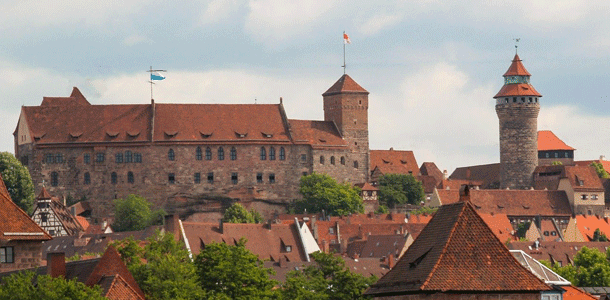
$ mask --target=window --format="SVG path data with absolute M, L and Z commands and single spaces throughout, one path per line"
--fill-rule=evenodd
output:
M 132 184 L 136 181 L 135 180 L 133 172 L 129 171 L 127 175 L 128 181 L 128 183 Z
M 557 232 L 556 231 L 552 231 L 550 232 L 551 236 L 557 236 Z
M 0 263 L 14 263 L 14 249 L 12 246 L 9 246 L 5 247 L 0 247 Z
M 173 173 L 169 173 L 168 176 L 168 183 L 170 184 L 174 184 L 176 180 L 175 179 L 175 174 Z
M 137 163 L 142 163 L 142 157 L 141 153 L 134 153 L 134 162 Z
M 516 103 L 517 102 L 517 98 L 515 97 L 513 97 L 513 103 Z
M 41 220 L 41 222 L 45 223 L 48 222 L 48 214 L 46 213 L 42 213 L 40 214 Z
M 275 179 L 275 175 L 274 173 L 270 173 L 269 176 L 269 183 L 275 183 L 276 177 Z
M 133 159 L 132 160 L 133 156 L 131 151 L 126 151 L 125 154 L 125 163 L 132 163 Z
M 103 163 L 105 160 L 105 154 L 101 152 L 97 153 L 96 154 L 96 162 L 99 163 Z
M 324 164 L 325 162 L 325 160 L 323 156 L 320 156 L 319 161 L 320 164 Z
M 175 160 L 175 154 L 173 149 L 169 149 L 168 154 L 168 160 L 173 161 Z
M 84 154 L 84 163 L 86 164 L 90 164 L 91 158 L 90 154 L 86 153 L 88 154 Z
M 342 156 L 340 159 L 340 161 L 341 165 L 345 165 L 346 161 L 345 162 L 345 157 Z
M 543 235 L 545 236 L 549 236 L 549 231 L 544 231 Z
M 335 165 L 335 157 L 333 156 L 331 156 L 330 161 L 331 165 Z
M 587 198 L 588 198 L 586 194 L 582 194 L 581 197 L 582 200 L 587 200 Z
M 63 158 L 63 154 L 59 153 L 57 153 L 55 157 L 55 163 L 62 163 L 64 162 Z
M 545 153 L 545 157 L 548 158 L 550 157 L 550 155 L 547 151 L 547 153 Z
M 46 154 L 45 158 L 45 162 L 49 164 L 54 163 L 54 158 L 53 154 Z
M 235 172 L 231 174 L 231 181 L 233 184 L 237 184 L 238 182 L 238 173 Z
M 199 184 L 201 181 L 201 173 L 195 173 L 194 176 L 194 182 L 195 184 Z
M 202 151 L 201 147 L 197 147 L 196 150 L 196 160 L 202 160 Z
M 223 147 L 219 147 L 218 150 L 218 160 L 224 160 L 224 151 Z
M 292 251 L 292 247 L 290 246 L 285 246 L 285 251 L 287 252 L 291 252 Z
M 51 175 L 51 186 L 55 187 L 58 186 L 58 173 L 56 172 L 52 172 Z
M 117 184 L 118 179 L 117 174 L 116 172 L 112 172 L 111 175 L 111 183 L 113 184 Z
M 116 153 L 115 156 L 115 162 L 118 163 L 122 163 L 123 161 L 123 154 L 121 153 Z
M 302 172 L 302 176 L 306 176 L 309 174 L 306 172 Z
M 354 161 L 353 164 L 354 168 L 358 168 L 358 161 Z
M 84 183 L 85 185 L 89 185 L 91 183 L 91 179 L 90 174 L 91 173 L 87 172 L 85 173 L 84 174 Z
M 300 158 L 302 162 L 306 162 L 307 160 L 307 155 L 305 154 L 301 154 L 301 158 Z
M 49 208 L 49 203 L 47 202 L 38 202 L 38 207 L 41 208 Z
M 256 179 L 257 183 L 262 183 L 263 181 L 263 173 L 257 173 L 256 175 Z
M 234 147 L 232 147 L 230 151 L 230 159 L 232 160 L 236 160 L 237 158 L 236 148 Z
M 285 160 L 286 156 L 285 158 L 285 150 L 282 146 L 279 151 L 279 159 L 281 160 Z
M 266 160 L 266 151 L 264 147 L 261 147 L 260 152 L 260 160 Z
M 22 156 L 20 159 L 21 163 L 25 166 L 27 166 L 29 161 L 28 160 L 28 156 Z
M 212 160 L 212 153 L 210 148 L 208 146 L 206 149 L 205 155 L 205 159 L 208 160 Z
M 559 157 L 559 153 L 557 152 L 554 153 L 556 159 L 557 158 Z
M 274 147 L 270 147 L 269 154 L 269 160 L 275 160 L 276 158 L 275 148 Z
M 592 200 L 597 200 L 598 199 L 598 195 L 596 194 L 592 194 L 591 197 Z
M 565 158 L 568 158 L 569 157 L 568 152 L 565 152 L 564 155 Z
M 579 185 L 582 186 L 584 185 L 584 181 L 583 180 L 579 180 Z
M 213 172 L 209 172 L 207 175 L 207 179 L 208 183 L 213 184 L 214 182 L 214 174 Z
M 334 228 L 330 227 L 329 228 L 329 234 L 334 234 Z

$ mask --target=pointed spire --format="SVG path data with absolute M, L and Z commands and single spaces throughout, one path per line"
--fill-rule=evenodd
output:
M 344 74 L 339 78 L 340 79 L 324 93 L 321 95 L 326 96 L 345 92 L 360 93 L 364 93 L 368 94 L 369 92 L 363 88 L 357 83 L 348 75 Z
M 503 76 L 505 77 L 508 76 L 531 76 L 531 75 L 524 67 L 518 54 L 515 54 L 515 56 L 509 68 Z
M 39 200 L 48 200 L 52 198 L 52 197 L 48 192 L 44 186 L 43 187 L 41 191 L 37 197 L 36 199 Z

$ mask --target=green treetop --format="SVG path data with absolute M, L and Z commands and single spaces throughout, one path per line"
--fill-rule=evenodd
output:
M 14 155 L 8 152 L 0 152 L 0 173 L 10 195 L 13 201 L 24 211 L 29 214 L 33 213 L 34 199 L 35 201 L 34 188 L 31 177 L 27 168 L 22 165 L 20 161 L 16 159 Z
M 142 230 L 151 225 L 161 224 L 165 213 L 163 209 L 152 211 L 151 208 L 152 205 L 144 198 L 140 196 L 131 194 L 124 199 L 117 199 L 114 201 L 115 209 L 115 220 L 112 227 L 116 232 L 127 231 L 135 231 Z
M 363 213 L 364 209 L 363 202 L 359 194 L 360 189 L 347 183 L 339 184 L 331 177 L 325 174 L 317 174 L 315 173 L 301 177 L 299 192 L 303 195 L 303 199 L 295 201 L 295 210 L 299 213 L 307 212 L 308 213 L 318 213 L 324 211 L 331 215 L 347 215 L 353 213 Z
M 223 221 L 229 223 L 261 223 L 264 221 L 261 215 L 257 211 L 253 209 L 249 211 L 240 204 L 239 203 L 235 203 L 229 207 L 225 212 L 223 216 Z
M 589 165 L 594 167 L 596 171 L 599 178 L 610 178 L 610 174 L 605 170 L 603 165 L 601 163 L 593 162 Z
M 416 178 L 411 175 L 399 174 L 385 174 L 379 178 L 378 182 L 379 194 L 379 199 L 380 203 L 392 208 L 401 204 L 420 204 L 420 202 L 424 200 L 425 195 L 422 183 L 417 180 Z

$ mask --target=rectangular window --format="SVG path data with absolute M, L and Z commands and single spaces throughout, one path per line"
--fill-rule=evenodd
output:
M 134 162 L 137 163 L 142 163 L 142 154 L 140 153 L 134 153 Z
M 115 163 L 122 163 L 123 161 L 123 153 L 116 153 L 115 156 Z
M 173 173 L 169 173 L 168 176 L 168 183 L 173 184 L 175 183 L 175 174 Z
M 587 198 L 588 198 L 586 194 L 582 194 L 581 196 L 581 200 L 587 200 Z
M 54 163 L 54 155 L 52 154 L 46 154 L 45 158 L 45 162 L 48 164 Z
M 262 183 L 263 181 L 263 173 L 257 173 L 256 178 L 257 183 Z
M 41 218 L 41 222 L 45 223 L 48 222 L 48 217 L 47 213 L 42 213 L 40 214 Z
M 274 173 L 270 173 L 269 176 L 269 183 L 275 183 L 275 175 Z
M 11 247 L 0 247 L 0 263 L 14 263 L 14 249 L 11 245 Z
M 100 152 L 101 153 L 96 153 L 96 162 L 99 163 L 103 163 L 105 159 L 105 154 Z
M 208 183 L 213 184 L 214 182 L 214 174 L 213 172 L 209 172 L 207 175 L 207 179 Z
M 301 156 L 301 160 L 302 162 L 306 162 L 307 160 L 307 155 L 306 154 L 302 154 Z
M 130 163 L 132 162 L 132 158 L 133 156 L 131 151 L 126 151 L 125 154 L 125 163 Z
M 90 164 L 91 160 L 91 158 L 90 154 L 86 153 L 88 154 L 84 154 L 84 163 L 86 164 Z
M 596 194 L 592 194 L 591 197 L 592 200 L 597 200 L 598 199 L 598 195 Z
M 238 173 L 235 172 L 231 174 L 231 181 L 233 184 L 237 184 L 238 182 Z
M 64 154 L 58 153 L 57 153 L 55 158 L 55 162 L 58 163 L 62 163 L 64 162 L 63 155 Z
M 195 173 L 194 176 L 194 183 L 199 184 L 201 181 L 201 173 Z

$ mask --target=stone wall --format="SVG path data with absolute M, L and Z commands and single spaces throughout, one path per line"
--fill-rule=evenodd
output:
M 39 267 L 41 262 L 42 256 L 42 241 L 16 241 L 0 241 L 0 247 L 13 247 L 14 259 L 14 263 L 0 263 L 0 272 L 4 272 L 32 268 Z

